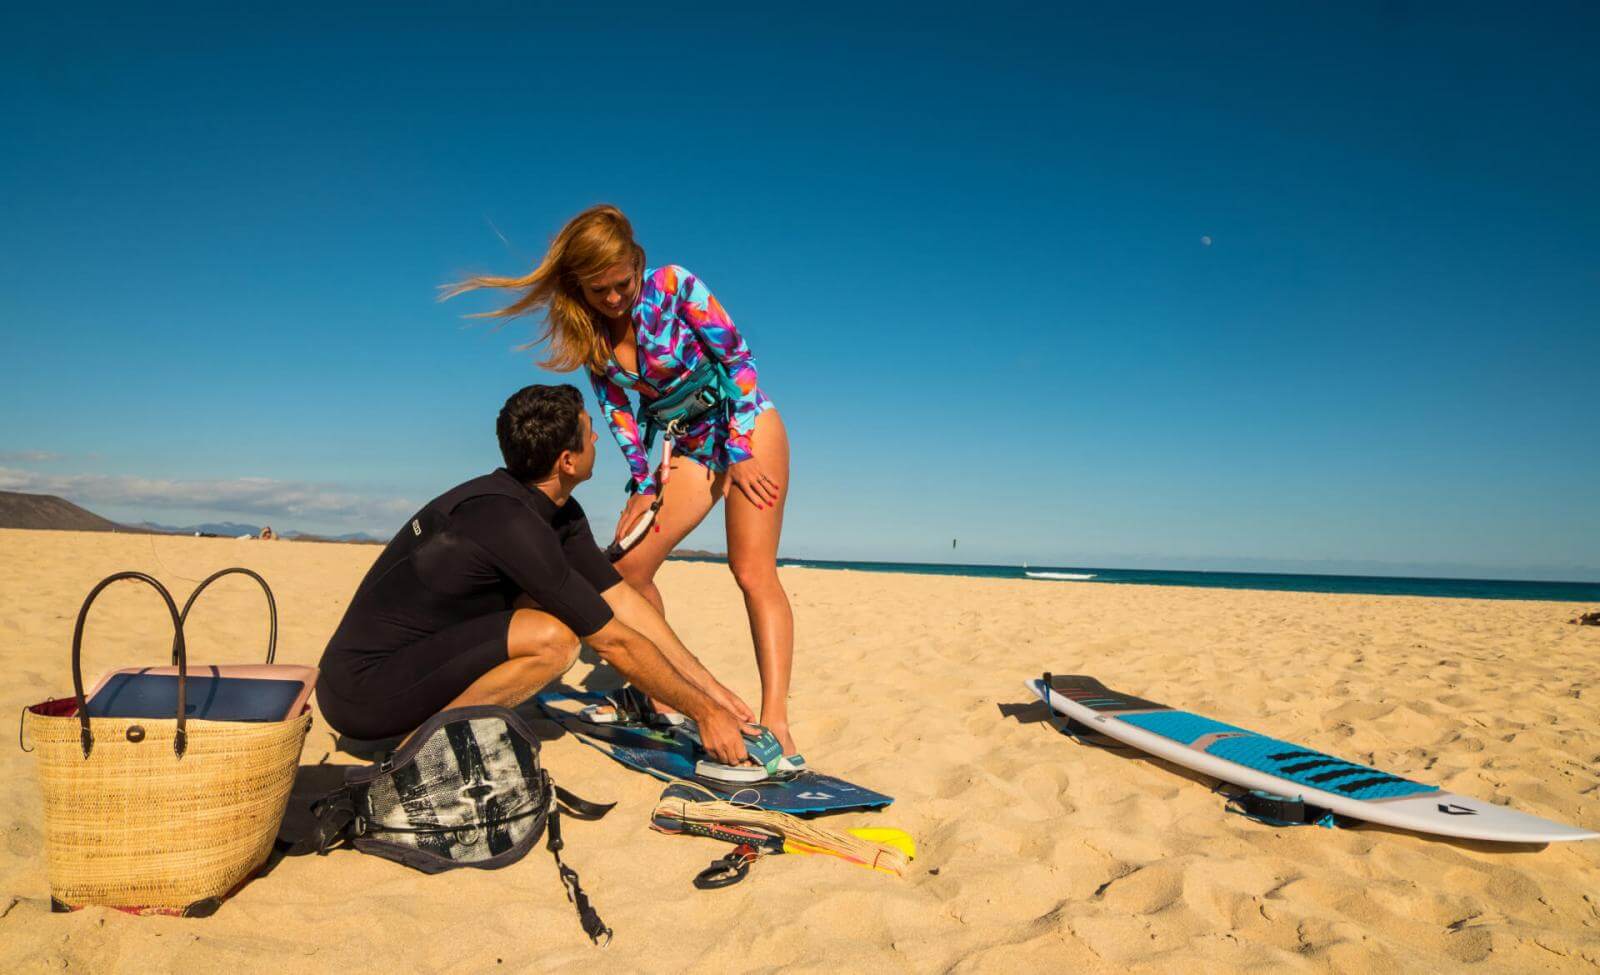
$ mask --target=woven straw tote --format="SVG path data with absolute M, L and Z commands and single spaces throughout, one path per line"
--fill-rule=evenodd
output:
M 211 721 L 185 718 L 187 665 L 181 616 L 169 592 L 155 579 L 140 572 L 120 572 L 100 581 L 88 595 L 77 618 L 72 647 L 74 698 L 46 701 L 26 709 L 23 729 L 37 756 L 44 802 L 45 842 L 53 909 L 65 911 L 98 904 L 133 912 L 206 916 L 266 862 L 283 816 L 311 720 L 309 708 L 284 721 Z M 136 580 L 152 586 L 165 602 L 174 627 L 173 658 L 178 668 L 177 709 L 172 719 L 88 717 L 81 667 L 82 636 L 90 606 L 101 591 L 119 580 Z M 208 578 L 189 599 L 184 616 L 201 590 L 216 578 L 234 571 L 262 579 L 248 570 L 229 569 Z M 275 607 L 268 591 L 274 644 L 276 633 Z

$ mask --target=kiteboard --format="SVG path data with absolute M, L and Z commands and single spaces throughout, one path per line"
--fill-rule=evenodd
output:
M 765 778 L 758 782 L 729 783 L 697 775 L 697 765 L 705 757 L 695 737 L 682 727 L 648 727 L 633 723 L 596 723 L 584 717 L 583 708 L 612 703 L 606 693 L 582 691 L 548 691 L 538 694 L 534 700 L 544 715 L 583 741 L 627 767 L 667 782 L 691 781 L 713 792 L 718 798 L 794 815 L 808 815 L 885 807 L 893 802 L 893 797 L 811 770 Z

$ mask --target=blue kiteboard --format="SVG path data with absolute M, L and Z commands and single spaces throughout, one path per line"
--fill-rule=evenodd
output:
M 804 816 L 852 810 L 882 808 L 892 803 L 894 798 L 812 770 L 746 784 L 730 784 L 696 775 L 696 763 L 704 757 L 695 738 L 679 728 L 644 727 L 634 724 L 595 724 L 580 715 L 584 707 L 611 703 L 606 693 L 582 691 L 545 691 L 534 698 L 544 716 L 626 767 L 668 782 L 691 781 L 713 792 L 717 797 L 768 810 Z

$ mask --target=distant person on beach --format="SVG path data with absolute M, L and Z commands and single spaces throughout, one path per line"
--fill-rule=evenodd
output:
M 506 318 L 543 311 L 547 322 L 539 341 L 549 347 L 546 369 L 587 371 L 602 411 L 630 469 L 629 497 L 619 518 L 614 549 L 654 510 L 653 528 L 615 563 L 624 578 L 662 612 L 665 604 L 653 578 L 670 552 L 725 498 L 728 565 L 744 595 L 762 687 L 761 722 L 777 736 L 792 767 L 803 765 L 791 734 L 788 704 L 794 645 L 793 613 L 777 572 L 776 561 L 789 480 L 789 445 L 783 419 L 759 387 L 750 349 L 706 283 L 681 265 L 648 266 L 627 218 L 615 207 L 600 204 L 579 214 L 563 227 L 538 265 L 523 277 L 478 276 L 447 289 L 446 297 L 485 287 L 522 292 L 511 304 L 485 315 Z M 690 392 L 714 400 L 715 408 L 675 430 L 668 428 L 666 410 Z M 666 431 L 673 455 L 665 470 L 652 470 L 648 449 L 654 431 Z M 629 401 L 630 390 L 640 398 L 638 412 Z
M 497 432 L 505 467 L 451 489 L 422 508 L 390 541 L 360 585 L 321 660 L 317 697 L 328 724 L 352 738 L 372 740 L 407 735 L 441 710 L 484 704 L 517 705 L 560 676 L 575 663 L 583 639 L 637 688 L 696 720 L 709 755 L 728 765 L 749 760 L 740 729 L 755 715 L 683 646 L 659 612 L 623 580 L 595 543 L 583 511 L 570 493 L 592 474 L 597 439 L 577 388 L 562 386 L 527 386 L 508 399 L 498 417 Z

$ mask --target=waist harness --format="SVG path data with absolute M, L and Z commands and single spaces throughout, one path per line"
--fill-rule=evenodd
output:
M 577 873 L 561 861 L 560 812 L 591 821 L 608 813 L 613 804 L 591 804 L 554 785 L 539 763 L 539 742 L 522 718 L 507 708 L 487 705 L 446 710 L 428 719 L 399 750 L 382 763 L 355 767 L 346 772 L 344 786 L 313 805 L 317 823 L 314 846 L 321 855 L 343 844 L 433 874 L 457 868 L 497 869 L 518 861 L 545 835 L 567 895 L 577 910 L 585 933 L 599 946 L 609 942 L 611 934 L 582 891 Z
M 661 463 L 659 484 L 655 499 L 646 512 L 629 531 L 606 548 L 605 553 L 612 562 L 616 562 L 644 537 L 662 506 L 669 472 L 673 442 L 693 423 L 720 411 L 725 423 L 731 425 L 731 405 L 742 394 L 721 364 L 707 354 L 697 367 L 670 392 L 653 401 L 640 399 L 640 411 L 644 417 L 642 440 L 647 461 L 657 435 L 664 432 L 666 436 Z M 625 488 L 630 495 L 637 491 L 638 485 L 630 478 Z
M 652 401 L 641 400 L 641 411 L 644 416 L 643 446 L 648 455 L 658 433 L 665 432 L 669 438 L 676 436 L 692 424 L 720 410 L 725 420 L 730 420 L 731 405 L 741 394 L 719 361 L 707 355 L 697 367 L 670 392 Z

